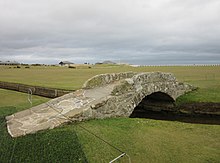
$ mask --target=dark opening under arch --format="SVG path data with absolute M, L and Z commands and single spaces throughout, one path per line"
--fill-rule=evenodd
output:
M 210 114 L 190 113 L 184 113 L 179 110 L 182 106 L 175 106 L 174 99 L 167 94 L 162 92 L 155 92 L 145 97 L 134 109 L 131 115 L 129 116 L 132 118 L 147 118 L 159 120 L 163 120 L 176 121 L 191 123 L 210 124 L 220 125 L 219 116 L 217 115 Z M 192 109 L 192 105 L 195 109 L 201 109 L 203 110 L 208 105 L 201 105 L 201 103 L 193 103 L 191 104 L 187 104 L 183 105 L 184 110 L 185 109 Z M 217 108 L 217 104 L 214 105 L 209 103 L 208 107 L 210 107 Z
M 175 101 L 172 97 L 165 93 L 161 92 L 155 92 L 145 97 L 134 109 L 130 117 L 135 118 L 133 117 L 140 118 L 154 118 L 156 114 L 156 116 L 162 116 L 168 112 L 175 111 L 174 103 Z

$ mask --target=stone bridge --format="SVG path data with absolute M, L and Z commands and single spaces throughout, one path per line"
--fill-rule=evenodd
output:
M 194 89 L 191 85 L 178 82 L 174 76 L 170 73 L 154 72 L 137 73 L 131 72 L 124 73 L 102 74 L 94 77 L 85 82 L 82 89 L 76 91 L 57 98 L 53 99 L 48 102 L 14 114 L 6 117 L 7 123 L 7 128 L 9 133 L 12 137 L 16 137 L 37 132 L 37 131 L 54 128 L 70 121 L 79 121 L 98 118 L 123 117 L 129 117 L 142 100 L 149 95 L 156 94 L 155 98 L 176 100 L 176 98 Z

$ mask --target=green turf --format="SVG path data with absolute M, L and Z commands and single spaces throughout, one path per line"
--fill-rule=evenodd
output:
M 182 101 L 186 100 L 190 102 L 197 101 L 195 102 L 201 101 L 220 102 L 220 66 L 165 66 L 154 66 L 138 67 L 136 68 L 128 66 L 109 65 L 111 66 L 103 65 L 98 65 L 93 67 L 90 69 L 70 69 L 66 67 L 37 66 L 33 66 L 29 69 L 26 69 L 23 67 L 19 69 L 13 68 L 8 68 L 8 66 L 1 66 L 0 69 L 1 81 L 16 82 L 26 84 L 56 88 L 69 89 L 73 90 L 81 88 L 84 82 L 88 79 L 95 75 L 103 73 L 122 72 L 130 71 L 139 72 L 150 72 L 154 71 L 169 72 L 173 73 L 177 78 L 180 82 L 186 82 L 200 88 L 194 93 L 189 95 L 190 98 L 183 98 L 178 101 Z
M 77 124 L 72 124 L 51 130 L 19 138 L 12 139 L 6 131 L 5 116 L 30 107 L 30 105 L 27 100 L 27 94 L 6 90 L 0 89 L 0 162 L 88 162 L 107 162 L 118 156 L 120 153 L 79 127 L 83 126 L 122 150 L 129 154 L 132 162 L 142 163 L 143 162 L 219 162 L 220 158 L 220 125 L 191 124 L 181 122 L 131 118 L 123 118 L 99 120 L 93 120 Z M 178 79 L 192 84 L 200 88 L 196 91 L 178 98 L 177 103 L 199 101 L 220 102 L 220 74 L 219 67 L 149 67 L 132 68 L 127 66 L 97 66 L 90 69 L 72 69 L 56 67 L 36 67 L 28 69 L 9 69 L 2 68 L 0 74 L 1 80 L 17 82 L 28 84 L 35 84 L 43 86 L 72 89 L 79 88 L 85 80 L 96 74 L 112 72 L 130 71 L 130 70 L 139 72 L 144 71 L 154 71 L 173 72 Z M 48 99 L 43 97 L 33 96 L 33 103 L 36 105 L 48 101 Z M 128 162 L 127 157 L 123 157 L 120 162 Z
M 199 162 L 197 163 L 206 162 L 219 162 L 220 158 L 220 125 L 215 125 L 193 124 L 172 121 L 152 120 L 148 119 L 130 118 L 119 118 L 115 119 L 93 120 L 79 124 L 81 125 L 127 153 L 130 157 L 132 162 L 142 163 L 143 162 Z M 121 153 L 112 148 L 80 128 L 76 126 L 78 135 L 89 162 L 107 162 L 120 154 Z M 122 158 L 123 162 L 128 162 L 128 157 Z
M 57 128 L 57 129 L 30 135 L 24 137 L 16 138 L 12 139 L 9 135 L 6 130 L 5 119 L 1 116 L 0 121 L 0 160 L 1 163 L 13 162 L 24 163 L 28 162 L 30 163 L 37 162 L 35 163 L 54 162 L 88 162 L 83 151 L 81 145 L 78 140 L 75 130 L 70 130 L 67 128 Z
M 42 163 L 47 162 L 87 162 L 87 160 L 79 142 L 75 131 L 67 128 L 57 128 L 57 129 L 30 135 L 24 137 L 16 138 L 11 138 L 6 129 L 6 123 L 5 116 L 12 114 L 18 111 L 26 109 L 30 107 L 30 104 L 27 100 L 27 94 L 18 92 L 0 89 L 0 142 L 0 163 L 15 162 L 31 162 L 29 163 L 38 162 Z M 43 103 L 50 99 L 42 97 L 37 96 L 33 96 L 33 106 Z
M 0 66 L 1 81 L 15 82 L 27 84 L 31 84 L 41 86 L 53 87 L 57 88 L 76 89 L 80 88 L 85 81 L 86 80 L 97 74 L 105 73 L 120 72 L 132 71 L 137 72 L 149 72 L 156 71 L 169 72 L 174 73 L 178 80 L 183 81 L 189 82 L 197 86 L 201 85 L 193 82 L 198 81 L 211 81 L 220 80 L 220 66 L 188 66 L 190 67 L 182 66 L 158 66 L 152 67 L 154 66 L 138 67 L 136 68 L 128 66 L 104 66 L 98 65 L 100 66 L 94 66 L 90 69 L 72 69 L 65 67 L 58 67 L 44 66 L 40 67 L 36 66 L 29 69 L 22 68 L 18 69 L 12 69 L 14 68 L 9 69 L 8 66 Z
M 127 153 L 130 157 L 132 162 L 140 163 L 145 162 L 208 162 L 217 163 L 220 158 L 220 126 L 216 125 L 192 124 L 179 122 L 144 119 L 132 118 L 118 118 L 116 119 L 94 120 L 77 124 L 73 124 L 48 131 L 46 131 L 16 139 L 10 138 L 6 131 L 5 125 L 1 125 L 0 129 L 1 135 L 0 134 L 1 140 L 0 158 L 1 162 L 9 162 L 10 159 L 13 162 L 86 162 L 88 158 L 88 162 L 108 162 L 121 154 L 121 153 L 101 141 L 81 128 L 80 125 L 88 129 L 100 137 L 104 139 L 113 145 Z M 127 162 L 129 158 L 125 157 L 119 160 L 121 162 Z M 4 124 L 4 120 L 0 119 L 2 123 L 0 124 Z M 13 150 L 14 145 L 15 146 L 14 153 Z
M 72 69 L 65 67 L 58 67 L 44 66 L 38 67 L 40 66 L 32 67 L 29 69 L 22 68 L 18 69 L 10 68 L 9 70 L 8 66 L 0 67 L 1 77 L 1 81 L 15 82 L 20 83 L 32 85 L 42 86 L 54 88 L 68 89 L 73 90 L 81 88 L 81 87 L 86 80 L 94 76 L 95 75 L 103 73 L 120 72 L 126 71 L 130 67 L 126 66 L 120 66 L 118 69 L 118 66 L 110 66 L 104 67 L 96 66 L 90 69 Z
M 1 89 L 0 90 L 0 116 L 4 116 L 9 115 L 14 113 L 31 107 L 31 105 L 28 101 L 28 96 L 26 93 L 22 93 L 14 91 L 7 90 Z M 32 99 L 32 105 L 35 106 L 45 102 L 49 100 L 50 99 L 38 96 L 34 96 L 33 94 Z

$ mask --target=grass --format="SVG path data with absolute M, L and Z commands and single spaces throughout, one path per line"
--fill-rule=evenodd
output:
M 40 66 L 32 67 L 29 69 L 22 68 L 18 69 L 10 69 L 6 66 L 0 68 L 1 77 L 1 81 L 15 82 L 20 83 L 32 85 L 42 86 L 55 88 L 68 89 L 73 90 L 81 88 L 81 87 L 86 80 L 94 76 L 95 75 L 103 73 L 120 72 L 127 71 L 126 68 L 128 66 L 121 66 L 118 70 L 118 66 L 110 67 L 101 67 L 97 66 L 90 69 L 72 69 L 65 67 L 56 67 Z
M 97 65 L 99 66 L 94 66 L 90 69 L 72 69 L 65 67 L 38 66 L 34 66 L 29 69 L 22 68 L 18 69 L 8 68 L 8 66 L 0 66 L 1 81 L 18 82 L 18 83 L 31 84 L 41 86 L 53 87 L 58 88 L 75 89 L 79 89 L 86 80 L 98 74 L 105 73 L 111 73 L 131 71 L 138 72 L 149 72 L 156 71 L 169 72 L 174 73 L 178 80 L 191 83 L 197 86 L 205 86 L 204 84 L 196 83 L 194 81 L 207 81 L 220 80 L 220 66 L 188 66 L 190 67 L 182 66 L 170 66 L 152 67 L 148 66 L 144 67 L 138 67 L 136 68 L 128 66 L 116 66 L 118 65 L 112 66 L 105 66 Z
M 15 138 L 11 138 L 6 129 L 6 123 L 5 116 L 28 108 L 31 106 L 27 100 L 27 94 L 22 93 L 18 92 L 0 89 L 0 142 L 0 163 L 15 162 L 68 162 L 87 162 L 87 160 L 81 146 L 75 131 L 73 130 L 68 130 L 68 128 L 60 128 L 53 130 L 25 136 L 26 137 Z M 33 96 L 33 106 L 43 103 L 50 99 L 42 97 L 37 96 Z
M 194 124 L 180 122 L 145 119 L 133 118 L 123 118 L 99 120 L 93 120 L 76 124 L 72 124 L 64 126 L 51 130 L 14 139 L 10 137 L 6 130 L 5 116 L 30 107 L 30 105 L 27 101 L 27 94 L 6 90 L 0 89 L 0 162 L 88 162 L 107 162 L 120 155 L 120 153 L 79 127 L 83 126 L 112 144 L 129 154 L 132 162 L 219 162 L 220 158 L 220 125 Z M 130 71 L 135 71 L 139 72 L 146 71 L 155 71 L 172 72 L 181 81 L 188 82 L 200 88 L 196 91 L 180 97 L 177 101 L 177 103 L 199 101 L 220 102 L 220 74 L 219 67 L 146 67 L 133 68 L 126 66 L 116 66 L 97 66 L 90 69 L 72 69 L 56 67 L 32 67 L 28 69 L 23 68 L 19 69 L 0 68 L 0 76 L 2 81 L 10 81 L 28 84 L 69 89 L 76 89 L 80 88 L 85 80 L 96 74 L 113 72 Z M 44 102 L 48 101 L 49 99 L 37 96 L 33 96 L 33 105 L 37 105 Z M 128 162 L 127 157 L 123 157 L 120 162 Z
M 187 123 L 146 119 L 132 118 L 116 118 L 118 119 L 94 120 L 82 123 L 83 126 L 116 146 L 127 153 L 131 158 L 132 162 L 197 162 L 218 162 L 220 159 L 220 126 L 216 125 L 191 124 Z M 93 136 L 88 134 L 79 127 L 76 130 L 89 162 L 107 162 L 120 154 L 120 153 L 100 141 Z M 123 162 L 127 162 L 129 158 L 122 158 Z
M 8 134 L 5 125 L 5 121 L 1 116 L 0 121 L 0 147 L 1 145 L 0 152 L 0 163 L 15 162 L 30 162 L 30 163 L 34 162 L 38 163 L 42 162 L 88 162 L 83 151 L 81 145 L 78 140 L 75 130 L 68 130 L 68 128 L 62 128 L 39 133 L 30 135 L 23 137 L 12 139 Z
M 88 79 L 95 75 L 104 73 L 123 72 L 129 71 L 140 72 L 150 72 L 154 71 L 169 72 L 173 73 L 179 81 L 184 82 L 190 83 L 199 88 L 196 92 L 188 95 L 188 98 L 186 97 L 180 99 L 179 102 L 187 100 L 187 101 L 192 102 L 208 101 L 213 102 L 220 102 L 220 66 L 188 66 L 190 67 L 182 66 L 165 66 L 149 67 L 151 66 L 143 67 L 138 67 L 136 68 L 124 65 L 125 66 L 111 65 L 110 66 L 104 65 L 98 65 L 93 67 L 90 69 L 70 69 L 66 67 L 34 66 L 33 65 L 30 69 L 26 69 L 23 67 L 19 69 L 15 68 L 8 68 L 8 66 L 0 66 L 1 81 L 6 81 L 34 85 L 56 88 L 68 89 L 73 90 L 81 88 L 84 82 Z
M 0 90 L 0 117 L 3 116 L 9 115 L 16 112 L 26 109 L 31 107 L 31 105 L 28 101 L 28 97 L 26 93 L 22 93 L 14 91 L 7 90 L 1 89 Z M 33 96 L 32 99 L 33 106 L 35 106 L 48 101 L 50 99 L 46 98 L 37 96 Z
M 20 95 L 20 100 L 13 101 L 9 106 L 4 103 L 5 107 L 1 105 L 0 111 L 0 162 L 84 162 L 107 162 L 122 154 L 101 141 L 81 128 L 81 126 L 89 130 L 125 152 L 131 157 L 132 162 L 202 162 L 218 162 L 220 158 L 220 125 L 214 125 L 194 124 L 171 121 L 153 120 L 149 119 L 131 118 L 122 118 L 99 120 L 93 120 L 76 124 L 72 124 L 60 127 L 55 129 L 34 134 L 19 138 L 12 139 L 7 132 L 4 116 L 17 111 L 16 107 L 20 110 L 27 108 L 29 104 L 25 101 L 22 101 L 22 95 L 25 100 L 26 95 L 22 93 L 14 92 L 18 98 Z M 40 97 L 35 98 L 35 104 L 48 100 L 48 99 Z M 129 158 L 125 157 L 119 160 L 121 162 L 127 162 Z M 4 93 L 5 96 L 13 94 L 13 91 L 5 91 L 10 93 Z M 11 106 L 15 107 L 9 110 L 6 110 Z

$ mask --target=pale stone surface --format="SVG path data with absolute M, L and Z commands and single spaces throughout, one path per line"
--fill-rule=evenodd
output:
M 98 118 L 121 117 L 126 117 L 130 116 L 136 106 L 141 102 L 143 98 L 155 92 L 162 92 L 167 94 L 174 100 L 181 95 L 194 89 L 190 84 L 179 83 L 173 75 L 169 73 L 154 72 L 144 73 L 139 73 L 127 72 L 129 73 L 105 74 L 98 75 L 85 82 L 84 88 L 57 98 L 51 100 L 46 103 L 31 108 L 6 117 L 8 131 L 12 137 L 16 137 L 36 132 L 41 130 L 52 129 L 70 121 L 80 121 L 88 119 Z

